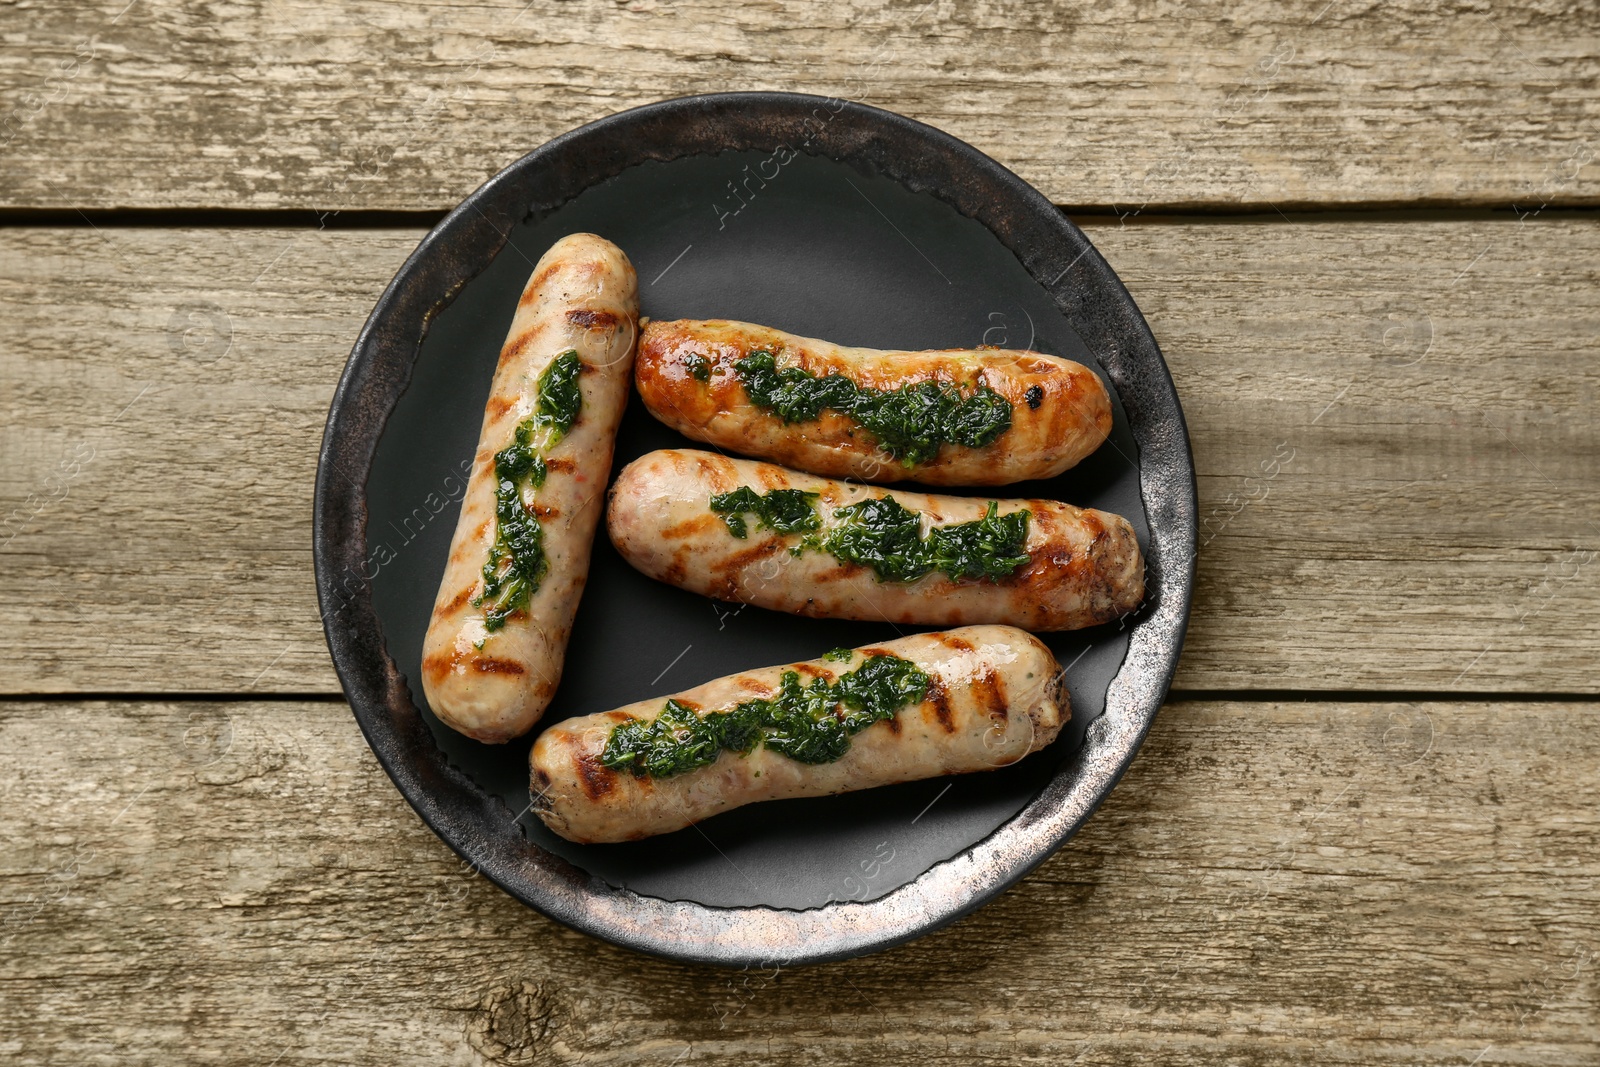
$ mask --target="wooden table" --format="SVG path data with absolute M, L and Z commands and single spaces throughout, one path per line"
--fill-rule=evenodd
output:
M 411 4 L 103 0 L 0 10 L 0 503 L 0 751 L 2 1054 L 7 1063 L 659 1063 L 1595 1064 L 1600 1061 L 1600 472 L 1600 228 L 1600 11 L 1592 3 L 1385 5 L 1313 0 L 1086 5 L 662 0 Z M 645 959 L 565 931 L 473 875 L 424 827 L 378 768 L 341 699 L 318 626 L 309 555 L 311 490 L 323 418 L 346 353 L 380 289 L 439 214 L 519 153 L 572 126 L 659 97 L 742 87 L 842 94 L 936 124 L 1010 165 L 1077 218 L 1126 281 L 1167 353 L 1191 426 L 1205 524 L 1194 618 L 1171 700 L 1126 778 L 1083 832 L 1034 875 L 977 915 L 911 945 L 845 965 L 736 975 Z

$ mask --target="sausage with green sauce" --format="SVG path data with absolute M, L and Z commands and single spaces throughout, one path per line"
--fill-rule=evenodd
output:
M 542 714 L 559 681 L 572 622 L 587 575 L 591 546 L 610 469 L 615 435 L 626 401 L 638 328 L 638 287 L 634 269 L 620 248 L 592 234 L 574 234 L 556 242 L 537 264 L 523 291 L 494 376 L 473 467 L 424 645 L 421 682 L 430 707 L 450 727 L 484 742 L 504 742 L 527 732 Z
M 783 467 L 693 450 L 663 450 L 647 454 L 623 469 L 611 489 L 607 521 L 612 543 L 632 566 L 651 577 L 709 597 L 807 616 L 934 626 L 1001 623 L 1037 632 L 1078 629 L 1114 620 L 1138 607 L 1144 596 L 1143 561 L 1133 527 L 1121 516 L 1047 500 L 951 496 L 891 490 L 803 474 Z
M 640 395 L 653 416 L 692 439 L 819 474 L 881 482 L 912 480 L 931 485 L 1000 485 L 1055 476 L 1093 453 L 1106 439 L 1113 426 L 1110 396 L 1095 371 L 1069 360 L 1036 352 L 993 349 L 896 351 L 846 347 L 740 321 L 650 321 L 642 330 L 636 373 Z
M 555 833 L 579 843 L 621 842 L 671 832 L 727 810 L 757 801 L 825 795 L 920 779 L 1006 767 L 1051 743 L 1071 716 L 1059 666 L 1044 644 L 1021 630 L 1002 626 L 977 626 L 902 638 L 855 650 L 836 650 L 816 660 L 735 674 L 674 695 L 553 724 L 541 733 L 531 753 L 532 808 Z

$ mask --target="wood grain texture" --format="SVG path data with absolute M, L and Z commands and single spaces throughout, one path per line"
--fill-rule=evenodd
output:
M 1591 727 L 1600 705 L 1191 703 L 1168 706 L 1126 778 L 1080 835 L 1022 884 L 966 920 L 910 945 L 855 962 L 782 972 L 721 972 L 646 959 L 563 930 L 476 877 L 400 801 L 341 703 L 119 703 L 0 704 L 0 742 L 18 770 L 1 778 L 0 961 L 8 1010 L 0 1015 L 0 1047 L 9 1063 L 546 1064 L 584 1063 L 1141 1064 L 1588 1064 L 1600 1039 L 1600 735 Z
M 1592 652 L 1600 641 L 1600 366 L 1600 227 L 1586 220 L 1520 223 L 1091 226 L 1090 231 L 1144 308 L 1172 366 L 1188 418 L 1199 475 L 1204 535 L 1193 621 L 1176 685 L 1184 689 L 1321 688 L 1596 691 Z M 349 346 L 376 295 L 418 238 L 417 232 L 19 230 L 0 232 L 0 447 L 5 526 L 0 532 L 0 691 L 337 692 L 317 618 L 309 552 L 311 491 L 325 409 Z
M 697 92 L 773 88 L 847 97 L 928 121 L 996 157 L 1061 204 L 1141 207 L 1430 203 L 1541 206 L 1600 202 L 1594 160 L 1600 105 L 1600 13 L 1586 0 L 1541 0 L 1509 9 L 1468 0 L 1390 4 L 1337 0 L 1072 5 L 1004 0 L 861 0 L 847 4 L 654 0 L 583 4 L 548 0 L 411 4 L 188 0 L 178 3 L 74 2 L 8 7 L 0 63 L 0 197 L 6 207 L 447 208 L 511 160 L 563 131 L 634 105 Z

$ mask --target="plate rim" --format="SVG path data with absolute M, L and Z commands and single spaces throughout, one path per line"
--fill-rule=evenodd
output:
M 849 958 L 892 947 L 947 925 L 983 905 L 1036 868 L 1083 826 L 1132 762 L 1170 687 L 1184 639 L 1194 587 L 1198 507 L 1192 452 L 1181 404 L 1159 346 L 1128 290 L 1081 230 L 1034 187 L 971 145 L 917 120 L 843 98 L 763 90 L 691 95 L 624 110 L 558 136 L 513 162 L 469 195 L 421 240 L 379 298 L 356 340 L 332 398 L 321 444 L 313 505 L 313 556 L 321 619 L 337 675 L 362 733 L 390 779 L 428 827 L 474 868 L 512 896 L 566 926 L 629 949 L 671 959 L 728 966 L 791 966 Z M 646 896 L 605 882 L 526 839 L 505 803 L 480 788 L 439 749 L 387 649 L 373 603 L 366 544 L 366 481 L 388 417 L 405 391 L 431 319 L 497 256 L 522 220 L 551 212 L 589 187 L 641 163 L 781 146 L 889 177 L 914 192 L 928 193 L 986 227 L 1015 256 L 1082 338 L 1117 388 L 1136 444 L 1139 486 L 1151 533 L 1146 558 L 1148 596 L 1099 718 L 1089 725 L 1082 746 L 1017 814 L 980 841 L 879 898 L 796 911 L 765 906 L 718 907 Z

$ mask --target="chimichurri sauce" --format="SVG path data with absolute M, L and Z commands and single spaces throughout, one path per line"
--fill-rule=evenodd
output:
M 670 699 L 653 721 L 633 720 L 613 727 L 601 757 L 604 767 L 628 770 L 637 777 L 667 778 L 709 765 L 724 751 L 745 755 L 760 745 L 806 765 L 836 762 L 849 750 L 853 736 L 876 722 L 891 719 L 903 707 L 923 701 L 931 678 L 911 661 L 891 655 L 873 655 L 831 683 L 820 677 L 803 686 L 797 671 L 784 671 L 775 697 L 751 699 L 722 710 L 701 713 Z M 834 650 L 827 658 L 837 659 L 842 650 Z
M 747 485 L 735 490 L 712 496 L 710 500 L 711 510 L 721 515 L 733 536 L 740 539 L 747 538 L 748 528 L 744 515 L 755 515 L 759 526 L 781 533 L 807 532 L 820 529 L 821 521 L 815 507 L 819 495 L 798 490 L 777 489 L 761 495 Z
M 582 362 L 574 349 L 559 354 L 541 374 L 536 384 L 538 394 L 534 413 L 517 426 L 512 442 L 495 455 L 496 495 L 496 536 L 482 570 L 483 590 L 471 603 L 484 607 L 485 630 L 491 633 L 500 630 L 511 615 L 527 608 L 531 595 L 537 591 L 548 569 L 541 525 L 533 513 L 528 494 L 542 487 L 548 474 L 543 456 L 575 423 L 581 411 L 580 371 Z
M 832 373 L 819 377 L 799 367 L 777 368 L 773 353 L 759 349 L 733 364 L 736 374 L 754 405 L 788 423 L 816 420 L 825 408 L 850 416 L 875 436 L 880 446 L 908 467 L 934 459 L 945 442 L 976 448 L 991 444 L 1012 425 L 1012 407 L 1004 397 L 984 384 L 967 396 L 949 382 L 921 381 L 890 390 L 858 386 L 848 377 Z
M 842 562 L 870 567 L 879 581 L 909 582 L 938 571 L 955 581 L 984 579 L 996 582 L 1030 563 L 1031 556 L 1024 550 L 1031 513 L 1025 509 L 999 516 L 997 501 L 990 501 L 984 517 L 970 522 L 932 527 L 924 537 L 921 527 L 921 515 L 888 496 L 864 500 L 833 511 L 830 528 L 824 531 L 816 494 L 790 489 L 771 490 L 763 496 L 747 485 L 710 498 L 710 509 L 722 516 L 734 538 L 745 539 L 749 533 L 745 515 L 754 515 L 759 525 L 779 533 L 808 533 L 789 550 L 797 557 L 807 550 L 823 550 Z

